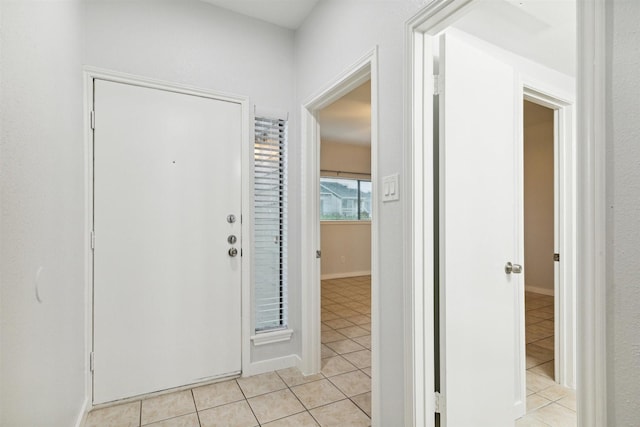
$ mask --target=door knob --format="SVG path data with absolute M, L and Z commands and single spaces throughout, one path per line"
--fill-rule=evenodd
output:
M 505 273 L 508 274 L 521 274 L 522 272 L 522 266 L 518 264 L 512 264 L 511 262 L 507 262 L 505 266 Z
M 238 250 L 235 248 L 230 248 L 228 251 L 229 256 L 232 257 L 236 257 L 238 253 Z

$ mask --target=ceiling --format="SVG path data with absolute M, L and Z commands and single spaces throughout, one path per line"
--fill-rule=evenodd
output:
M 328 141 L 368 146 L 371 142 L 371 88 L 370 81 L 368 81 L 320 111 L 320 133 L 322 141 Z
M 576 0 L 479 0 L 471 11 L 456 22 L 454 26 L 500 47 L 533 60 L 568 75 L 575 76 L 576 48 Z M 319 0 L 201 0 L 208 3 L 293 30 L 297 29 L 311 12 Z
M 309 14 L 319 0 L 201 0 L 203 1 L 248 16 L 255 18 L 286 28 L 294 30 L 298 28 Z
M 576 51 L 576 0 L 491 0 L 480 2 L 467 14 L 455 23 L 455 27 L 493 44 L 568 75 L 575 76 Z
M 568 75 L 575 76 L 576 49 L 576 0 L 487 0 L 476 2 L 475 6 L 464 16 L 455 23 L 455 27 L 493 44 Z M 324 109 L 320 113 L 321 137 L 326 140 L 364 145 L 370 145 L 371 133 L 370 83 L 366 83 Z M 201 0 L 211 4 L 290 29 L 296 30 L 311 12 L 319 0 Z

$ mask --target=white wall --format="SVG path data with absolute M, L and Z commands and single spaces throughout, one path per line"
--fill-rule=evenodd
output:
M 84 216 L 85 194 L 83 123 L 83 64 L 248 96 L 252 104 L 265 109 L 292 111 L 294 96 L 293 32 L 217 8 L 199 1 L 24 1 L 3 0 L 0 6 L 1 24 L 1 130 L 0 187 L 2 192 L 0 258 L 2 284 L 0 296 L 1 358 L 0 425 L 71 426 L 82 412 L 85 396 L 87 352 L 85 338 Z M 254 361 L 299 353 L 299 333 L 289 342 L 263 346 L 251 353 Z M 292 280 L 289 291 L 294 305 L 299 305 L 299 281 Z M 290 315 L 291 328 L 299 332 L 299 308 Z M 36 301 L 34 289 L 37 273 L 42 266 L 38 282 L 42 303 Z
M 322 255 L 321 264 L 321 278 L 349 277 L 371 273 L 371 221 L 322 221 L 320 238 Z M 371 148 L 367 145 L 357 145 L 335 141 L 329 141 L 322 139 L 321 144 L 320 167 L 321 171 L 331 171 L 352 172 L 356 174 L 341 173 L 339 176 L 360 179 L 370 179 L 365 175 L 357 174 L 371 174 Z M 321 172 L 322 176 L 337 176 L 334 172 Z
M 554 247 L 554 110 L 526 101 L 524 105 L 524 184 L 525 286 L 528 290 L 552 295 L 554 291 L 554 263 L 553 259 Z
M 82 110 L 82 68 L 83 34 L 82 5 L 80 1 L 37 2 L 33 1 L 3 1 L 1 5 L 1 111 L 0 180 L 1 197 L 0 250 L 1 298 L 0 315 L 1 354 L 0 371 L 0 426 L 73 426 L 82 410 L 85 397 L 85 364 L 88 356 L 85 352 L 83 228 L 84 188 Z M 36 282 L 41 302 L 36 299 Z
M 638 399 L 640 395 L 640 281 L 640 214 L 640 78 L 640 32 L 637 25 L 640 20 L 640 2 L 632 0 L 607 0 L 607 29 L 608 75 L 606 88 L 608 92 L 607 113 L 607 210 L 608 214 L 607 273 L 608 292 L 607 303 L 607 368 L 608 426 L 624 426 L 637 425 L 640 414 Z
M 296 34 L 296 85 L 297 102 L 302 103 L 323 89 L 340 74 L 364 55 L 377 46 L 379 54 L 379 172 L 381 176 L 403 171 L 403 98 L 404 24 L 417 10 L 423 2 L 408 0 L 386 1 L 330 0 L 320 2 Z M 380 322 L 381 346 L 378 350 L 380 354 L 381 372 L 377 372 L 380 383 L 381 401 L 379 426 L 401 426 L 404 422 L 404 394 L 403 287 L 403 246 L 402 235 L 404 214 L 401 202 L 379 204 L 380 244 Z M 300 146 L 290 153 L 300 171 Z M 301 195 L 299 174 L 291 181 L 298 181 L 291 188 L 293 194 Z M 293 216 L 300 217 L 300 206 Z M 401 194 L 404 183 L 400 182 Z
M 121 1 L 95 0 L 87 2 L 86 25 L 86 52 L 85 61 L 88 65 L 191 85 L 250 97 L 252 102 L 260 108 L 291 111 L 293 106 L 293 32 L 255 19 L 236 14 L 203 2 L 193 0 Z

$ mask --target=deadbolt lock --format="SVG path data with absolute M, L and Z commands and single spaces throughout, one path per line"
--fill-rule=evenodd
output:
M 231 214 L 227 216 L 227 222 L 230 223 L 234 223 L 236 222 L 236 218 L 235 215 Z
M 234 235 L 229 235 L 227 239 L 228 243 L 231 244 L 235 244 L 237 241 L 237 237 Z

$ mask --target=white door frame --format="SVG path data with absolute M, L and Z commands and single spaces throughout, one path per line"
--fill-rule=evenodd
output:
M 554 296 L 555 309 L 554 328 L 555 346 L 554 369 L 556 382 L 566 387 L 575 388 L 575 350 L 575 291 L 576 287 L 575 270 L 576 233 L 575 226 L 575 159 L 576 141 L 574 128 L 575 118 L 575 109 L 571 102 L 561 99 L 558 95 L 535 90 L 533 86 L 524 84 L 523 99 L 554 110 L 554 229 L 554 239 L 561 257 L 554 270 Z
M 587 2 L 577 2 L 578 45 L 577 84 L 577 140 L 581 142 L 576 148 L 576 211 L 582 212 L 574 225 L 578 239 L 576 249 L 576 276 L 581 291 L 576 293 L 578 420 L 581 427 L 606 426 L 605 265 L 605 118 L 604 113 L 605 77 L 605 13 L 604 0 L 592 0 Z M 433 293 L 423 291 L 433 276 L 433 237 L 432 221 L 433 207 L 432 152 L 422 148 L 432 146 L 431 75 L 425 57 L 431 57 L 425 50 L 425 37 L 437 34 L 479 0 L 433 0 L 406 23 L 405 32 L 406 62 L 405 89 L 405 171 L 411 200 L 407 201 L 405 237 L 405 296 L 406 386 L 406 426 L 433 426 L 435 403 L 432 393 L 434 389 L 433 312 Z
M 250 116 L 249 99 L 245 97 L 184 85 L 87 66 L 84 70 L 84 124 L 85 134 L 84 138 L 85 202 L 85 243 L 84 247 L 85 261 L 85 302 L 86 306 L 85 341 L 86 360 L 85 371 L 87 375 L 85 386 L 85 394 L 90 409 L 93 399 L 93 377 L 89 358 L 93 348 L 93 257 L 92 244 L 93 212 L 93 132 L 92 123 L 94 99 L 93 80 L 98 79 L 195 96 L 236 103 L 241 106 L 242 150 L 242 185 L 241 210 L 243 218 L 251 218 L 250 168 L 252 151 L 251 140 L 253 128 L 250 124 Z M 251 246 L 252 233 L 250 220 L 244 220 L 241 224 L 243 254 L 241 272 L 241 315 L 242 345 L 241 352 L 242 356 L 241 367 L 242 371 L 248 368 L 250 357 L 251 301 L 250 295 L 252 279 L 251 262 L 252 257 Z
M 378 64 L 376 47 L 361 58 L 318 92 L 302 104 L 301 113 L 302 171 L 302 278 L 302 357 L 300 368 L 305 375 L 319 372 L 321 368 L 321 332 L 320 261 L 316 256 L 316 251 L 320 250 L 319 176 L 320 172 L 320 148 L 319 111 L 370 79 L 371 83 L 371 172 L 372 194 L 371 255 L 372 295 L 372 424 L 377 427 L 380 418 L 379 361 L 379 236 L 378 159 Z

